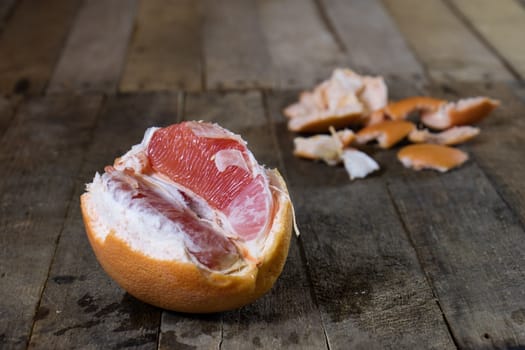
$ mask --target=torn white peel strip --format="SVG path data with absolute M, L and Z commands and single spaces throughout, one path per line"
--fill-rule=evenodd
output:
M 343 151 L 342 157 L 344 164 L 345 168 L 350 177 L 351 181 L 357 178 L 363 178 L 372 172 L 379 170 L 379 166 L 377 162 L 365 153 L 354 149 L 347 149 Z
M 284 197 L 291 205 L 292 214 L 293 226 L 294 231 L 297 237 L 301 234 L 300 233 L 297 223 L 294 205 L 288 193 L 278 187 L 274 185 L 270 185 L 272 189 L 278 192 L 282 195 L 284 196 Z

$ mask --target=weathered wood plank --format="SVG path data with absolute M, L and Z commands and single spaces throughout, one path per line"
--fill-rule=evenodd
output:
M 164 311 L 162 314 L 161 326 L 159 338 L 159 350 L 183 349 L 219 349 L 221 345 L 222 319 L 222 314 L 218 313 L 212 314 L 197 315 L 191 314 L 184 314 L 173 312 Z
M 451 0 L 450 2 L 467 20 L 489 43 L 513 68 L 520 76 L 522 80 L 525 76 L 525 48 L 523 44 L 525 29 L 525 10 L 519 3 L 514 0 L 505 0 L 496 2 L 488 0 L 469 1 L 461 0 Z
M 139 5 L 136 27 L 130 46 L 126 65 L 120 85 L 120 90 L 127 91 L 197 90 L 202 89 L 201 78 L 201 10 L 199 1 L 185 0 L 176 1 L 168 0 L 140 0 Z
M 231 89 L 253 87 L 271 87 L 273 83 L 273 73 L 270 55 L 266 46 L 266 41 L 260 27 L 255 1 L 233 0 L 224 0 L 219 2 L 212 0 L 205 0 L 203 4 L 205 11 L 205 20 L 203 29 L 204 53 L 204 58 L 206 69 L 206 84 L 209 89 Z
M 4 29 L 0 38 L 0 94 L 23 93 L 38 94 L 43 91 L 50 77 L 68 31 L 79 6 L 80 0 L 57 0 L 41 1 L 21 0 L 15 9 L 10 20 Z
M 482 129 L 482 134 L 464 147 L 474 160 L 458 170 L 442 175 L 429 172 L 417 173 L 404 169 L 391 158 L 392 174 L 389 180 L 390 189 L 422 259 L 423 265 L 433 283 L 436 294 L 460 348 L 510 348 L 523 346 L 525 334 L 523 326 L 523 277 L 525 270 L 523 247 L 523 224 L 525 220 L 525 188 L 522 180 L 525 140 L 519 131 L 525 127 L 525 121 L 519 117 L 525 107 L 504 84 L 448 84 L 431 88 L 430 94 L 455 100 L 461 97 L 485 95 L 500 99 L 503 105 L 479 125 Z
M 86 237 L 77 198 L 84 190 L 84 183 L 91 181 L 95 171 L 101 171 L 105 165 L 113 163 L 113 159 L 126 151 L 134 144 L 139 143 L 146 128 L 155 125 L 166 125 L 177 121 L 177 96 L 172 94 L 161 95 L 126 95 L 112 98 L 108 101 L 93 135 L 93 139 L 84 161 L 79 179 L 77 178 L 72 205 L 70 206 L 56 254 L 37 315 L 30 347 L 44 349 L 56 348 L 61 349 L 90 348 L 96 349 L 133 347 L 143 349 L 155 349 L 160 321 L 160 310 L 137 300 L 125 292 L 105 274 L 98 264 Z
M 52 93 L 68 92 L 77 93 L 114 93 L 121 75 L 126 51 L 132 30 L 136 10 L 137 0 L 91 0 L 84 3 L 79 12 L 52 77 L 47 92 Z
M 314 291 L 320 307 L 329 345 L 335 349 L 351 348 L 374 349 L 413 349 L 418 348 L 453 349 L 454 345 L 427 281 L 390 199 L 381 173 L 361 181 L 351 182 L 342 167 L 329 167 L 324 164 L 297 159 L 292 155 L 293 135 L 287 129 L 280 110 L 295 99 L 296 95 L 278 93 L 270 96 L 270 110 L 275 122 L 296 209 L 297 218 L 301 233 L 300 239 L 303 243 L 314 286 Z
M 20 109 L 11 126 L 0 141 L 0 195 L 0 340 L 6 348 L 25 348 L 31 329 L 33 319 L 55 250 L 56 241 L 60 234 L 66 213 L 70 204 L 74 182 L 95 121 L 95 116 L 101 101 L 100 97 L 84 97 L 80 98 L 41 98 L 28 101 Z
M 436 95 L 455 100 L 463 97 L 484 95 L 499 99 L 503 104 L 479 125 L 482 130 L 481 135 L 468 145 L 468 150 L 473 154 L 476 161 L 494 184 L 495 188 L 525 224 L 525 183 L 522 178 L 525 173 L 525 135 L 520 131 L 525 130 L 525 120 L 522 116 L 525 112 L 525 100 L 520 101 L 509 87 L 503 84 L 491 84 L 484 86 L 473 84 L 450 84 L 443 87 L 436 86 L 432 92 Z
M 432 282 L 434 290 L 456 341 L 460 349 L 503 348 L 518 348 L 525 344 L 525 330 L 523 326 L 523 318 L 525 314 L 525 290 L 523 281 L 525 274 L 525 246 L 523 226 L 492 186 L 487 178 L 475 163 L 471 161 L 458 170 L 445 174 L 430 172 L 416 172 L 398 167 L 398 173 L 389 178 L 389 189 L 417 250 L 424 269 Z
M 524 84 L 520 82 L 516 83 L 512 83 L 508 85 L 512 88 L 513 93 L 517 96 L 523 101 L 525 101 L 525 84 Z
M 280 1 L 274 0 L 261 0 L 257 1 L 262 26 L 276 71 L 277 86 L 284 88 L 296 87 L 301 88 L 309 88 L 316 83 L 329 77 L 333 69 L 347 64 L 346 56 L 322 20 L 313 1 L 293 0 Z
M 430 77 L 438 81 L 457 80 L 457 81 L 512 80 L 512 76 L 503 65 L 450 10 L 441 0 L 428 0 L 423 2 L 416 0 L 383 0 L 407 41 L 427 70 Z
M 5 131 L 9 126 L 14 117 L 16 105 L 19 103 L 19 99 L 9 99 L 0 95 L 0 139 Z
M 392 18 L 386 13 L 380 0 L 361 0 L 355 1 L 333 0 L 322 0 L 325 8 L 348 52 L 350 66 L 360 72 L 371 74 L 376 74 L 414 79 L 424 79 L 424 73 L 423 69 L 405 42 Z
M 278 348 L 317 349 L 326 347 L 320 318 L 309 293 L 310 288 L 295 240 L 293 240 L 287 263 L 282 274 L 273 289 L 266 295 L 257 301 L 238 310 L 222 313 L 221 317 L 189 319 L 184 315 L 174 313 L 164 314 L 160 348 L 172 348 L 181 344 L 197 346 L 201 348 L 217 348 L 219 343 L 223 349 L 242 349 L 255 348 L 274 349 Z M 234 93 L 223 95 L 216 93 L 197 95 L 189 95 L 186 100 L 185 118 L 190 119 L 194 118 L 217 122 L 221 125 L 241 134 L 248 142 L 250 148 L 259 161 L 275 168 L 279 163 L 278 151 L 272 137 L 271 128 L 264 113 L 260 93 L 253 92 L 244 94 Z M 167 328 L 170 333 L 166 336 Z
M 0 31 L 2 30 L 9 15 L 10 15 L 14 8 L 16 4 L 17 0 L 5 0 L 0 2 Z

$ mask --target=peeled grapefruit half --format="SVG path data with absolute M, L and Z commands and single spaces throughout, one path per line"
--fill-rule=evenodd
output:
M 259 165 L 241 137 L 215 124 L 191 121 L 162 128 L 151 128 L 146 131 L 143 141 L 120 158 L 101 175 L 97 173 L 81 198 L 81 206 L 88 237 L 99 262 L 108 274 L 128 292 L 143 301 L 167 309 L 186 312 L 214 312 L 236 308 L 255 300 L 270 289 L 281 272 L 287 256 L 292 228 L 292 207 L 285 183 L 277 170 L 271 170 Z

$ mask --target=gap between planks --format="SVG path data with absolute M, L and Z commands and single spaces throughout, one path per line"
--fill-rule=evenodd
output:
M 58 235 L 55 240 L 54 250 L 52 254 L 44 284 L 43 285 L 35 308 L 34 315 L 36 316 L 41 304 L 42 298 L 49 282 L 49 280 L 59 244 L 67 221 L 70 215 L 71 206 L 75 201 L 76 186 L 72 186 L 70 193 L 70 200 L 66 206 L 63 220 Z M 98 109 L 95 113 L 95 117 L 90 130 L 88 133 L 88 139 L 92 140 L 96 129 L 101 112 L 105 103 L 105 98 L 101 96 Z M 90 144 L 87 142 L 82 151 L 82 155 L 79 168 L 78 167 L 76 176 L 78 176 L 81 170 L 81 168 L 86 158 L 86 154 Z M 32 320 L 30 331 L 27 339 L 26 348 L 28 348 L 30 344 L 36 320 L 34 316 Z
M 288 185 L 289 183 L 287 172 L 283 155 L 283 151 L 279 143 L 277 136 L 277 132 L 275 122 L 272 117 L 268 101 L 268 91 L 262 93 L 262 103 L 265 117 L 269 125 L 271 131 L 272 139 L 274 146 L 277 151 L 277 156 L 280 172 Z M 296 226 L 299 231 L 301 231 L 297 224 L 295 216 L 295 208 L 293 208 L 294 214 L 294 225 L 293 229 L 295 234 L 299 250 L 301 262 L 304 267 L 307 280 L 309 286 L 309 290 L 316 312 L 320 314 L 319 302 L 315 293 L 312 276 L 307 259 L 302 237 L 300 236 L 300 232 L 295 232 Z M 321 322 L 322 329 L 327 349 L 330 350 L 331 348 L 324 322 Z

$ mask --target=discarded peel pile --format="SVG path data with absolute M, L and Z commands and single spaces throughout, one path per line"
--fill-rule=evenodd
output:
M 375 140 L 382 149 L 391 148 L 406 138 L 410 141 L 419 144 L 403 147 L 398 154 L 398 158 L 404 166 L 417 170 L 430 169 L 444 172 L 461 165 L 468 159 L 468 155 L 461 151 L 447 146 L 460 144 L 473 138 L 480 133 L 479 128 L 468 126 L 482 120 L 487 116 L 499 105 L 499 101 L 484 97 L 467 98 L 454 102 L 428 97 L 416 96 L 388 103 L 387 88 L 382 77 L 374 77 L 362 76 L 348 69 L 336 69 L 330 78 L 319 85 L 312 91 L 301 93 L 299 101 L 285 108 L 283 112 L 288 119 L 288 129 L 297 132 L 323 132 L 330 131 L 331 135 L 324 134 L 307 137 L 296 137 L 294 141 L 295 147 L 294 152 L 296 156 L 313 160 L 322 160 L 329 165 L 336 165 L 342 162 L 351 179 L 366 177 L 370 173 L 379 169 L 379 165 L 365 153 L 350 147 L 352 143 L 361 145 Z M 441 132 L 432 132 L 423 128 L 419 129 L 408 117 L 417 112 L 419 124 Z M 340 131 L 336 128 L 354 128 Z
M 82 212 L 89 240 L 100 263 L 107 273 L 129 293 L 146 302 L 167 309 L 186 312 L 213 312 L 236 308 L 255 300 L 270 289 L 281 272 L 287 256 L 292 226 L 292 208 L 285 183 L 279 173 L 259 165 L 240 137 L 214 124 L 195 122 L 186 122 L 163 128 L 151 128 L 146 131 L 143 141 L 120 158 L 101 175 L 97 174 L 81 198 Z

